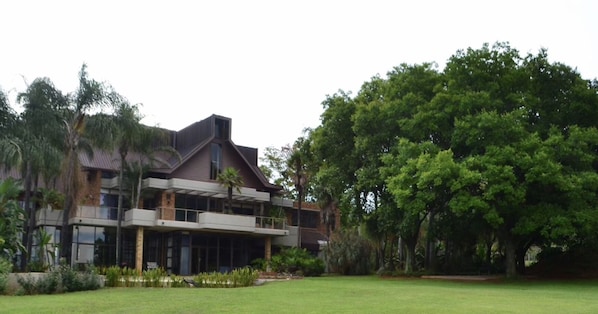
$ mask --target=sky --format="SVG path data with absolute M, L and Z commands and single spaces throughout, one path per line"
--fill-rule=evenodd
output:
M 323 0 L 282 1 L 180 1 L 176 0 L 162 1 L 62 1 L 3 0 L 0 9 L 0 87 L 14 104 L 17 93 L 25 90 L 28 83 L 39 77 L 49 77 L 60 91 L 69 92 L 76 90 L 78 73 L 83 63 L 87 63 L 89 77 L 109 84 L 132 103 L 140 104 L 145 124 L 176 130 L 214 114 L 230 117 L 232 121 L 232 141 L 238 145 L 257 147 L 262 153 L 269 145 L 277 148 L 295 141 L 306 128 L 319 126 L 325 98 L 341 90 L 356 93 L 364 82 L 378 74 L 384 77 L 395 65 L 436 62 L 441 70 L 448 58 L 460 49 L 479 48 L 485 43 L 506 42 L 523 54 L 534 53 L 546 47 L 550 61 L 564 63 L 578 70 L 584 79 L 598 78 L 598 1 L 537 1 L 533 0 L 473 1 L 458 0 L 448 1 L 421 0 L 417 1 L 329 1 Z

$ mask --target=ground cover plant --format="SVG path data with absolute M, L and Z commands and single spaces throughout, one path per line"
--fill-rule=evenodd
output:
M 126 313 L 130 312 L 147 313 L 310 313 L 541 313 L 598 313 L 598 281 L 510 281 L 488 282 L 463 282 L 420 279 L 385 279 L 373 276 L 362 277 L 319 277 L 269 282 L 261 286 L 235 289 L 197 289 L 107 288 L 99 290 L 58 295 L 41 295 L 24 297 L 0 296 L 0 307 L 3 313 Z

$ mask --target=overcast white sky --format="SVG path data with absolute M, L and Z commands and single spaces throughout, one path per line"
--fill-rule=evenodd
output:
M 357 92 L 363 82 L 378 74 L 384 75 L 394 66 L 404 63 L 437 62 L 442 69 L 447 59 L 459 49 L 478 48 L 485 42 L 507 41 L 523 54 L 547 48 L 550 59 L 575 67 L 586 80 L 598 77 L 598 1 L 459 1 L 308 1 L 68 1 L 56 0 L 50 1 L 4 0 L 0 5 L 0 87 L 12 98 L 27 88 L 21 76 L 31 83 L 36 77 L 49 77 L 62 92 L 71 92 L 77 87 L 77 74 L 83 62 L 87 63 L 90 77 L 110 84 L 133 103 L 141 103 L 146 124 L 177 130 L 214 113 L 232 118 L 232 137 L 235 144 L 257 147 L 262 151 L 268 146 L 278 147 L 295 141 L 305 127 L 317 127 L 322 110 L 321 101 L 340 89 Z

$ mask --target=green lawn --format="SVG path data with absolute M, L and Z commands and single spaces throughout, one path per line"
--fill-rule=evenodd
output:
M 598 313 L 598 281 L 564 282 L 455 282 L 418 279 L 383 279 L 373 277 L 327 277 L 275 282 L 270 282 L 258 287 L 229 289 L 151 288 L 107 288 L 97 291 L 52 295 L 28 296 L 0 296 L 0 313 L 7 313 L 295 313 Z

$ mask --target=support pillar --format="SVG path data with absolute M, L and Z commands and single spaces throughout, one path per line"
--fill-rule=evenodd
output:
M 140 226 L 140 227 L 137 228 L 136 241 L 136 256 L 135 265 L 136 271 L 140 274 L 142 273 L 143 267 L 143 252 L 144 232 L 144 228 Z
M 271 246 L 272 240 L 269 236 L 265 238 L 265 259 L 268 261 L 272 260 L 271 259 Z

